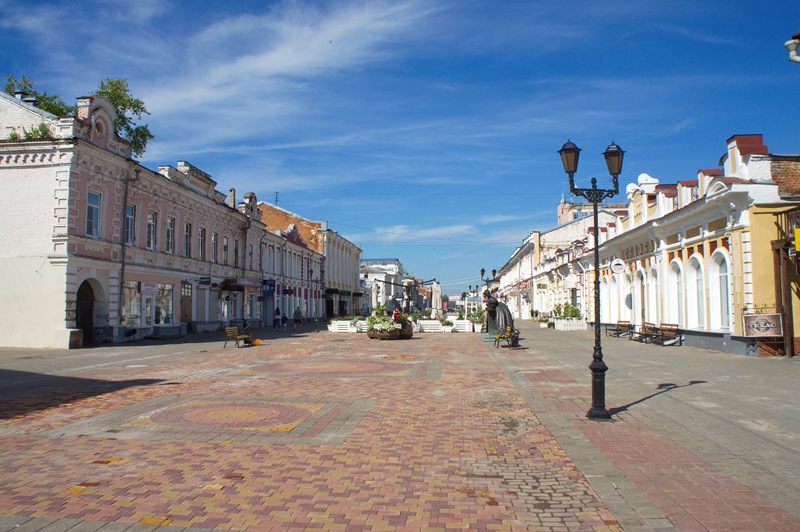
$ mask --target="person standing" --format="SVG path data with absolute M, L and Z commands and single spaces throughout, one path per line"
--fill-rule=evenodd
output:
M 301 332 L 303 328 L 302 321 L 302 313 L 298 305 L 293 314 L 293 333 L 298 327 Z
M 276 330 L 281 328 L 281 314 L 279 308 L 276 308 L 273 317 L 273 329 L 277 329 Z

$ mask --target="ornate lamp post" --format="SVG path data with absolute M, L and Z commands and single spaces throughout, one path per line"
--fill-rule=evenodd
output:
M 575 144 L 568 140 L 559 151 L 564 169 L 568 175 L 571 194 L 585 198 L 593 204 L 594 237 L 595 241 L 594 254 L 594 288 L 595 318 L 594 322 L 595 342 L 592 362 L 589 367 L 592 373 L 592 405 L 587 414 L 588 419 L 608 419 L 612 417 L 605 407 L 605 374 L 608 368 L 603 360 L 600 326 L 600 299 L 598 206 L 604 198 L 610 198 L 618 194 L 618 177 L 621 172 L 624 153 L 619 146 L 612 142 L 603 154 L 613 185 L 613 189 L 598 189 L 596 177 L 591 179 L 591 188 L 579 188 L 575 186 L 574 175 L 577 170 L 580 149 Z
M 800 56 L 797 55 L 797 50 L 800 43 L 800 29 L 793 34 L 791 39 L 785 42 L 784 46 L 789 53 L 789 60 L 793 62 L 800 63 Z

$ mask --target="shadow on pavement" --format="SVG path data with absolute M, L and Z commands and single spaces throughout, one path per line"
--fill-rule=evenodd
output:
M 627 410 L 632 406 L 639 404 L 654 397 L 672 390 L 689 386 L 706 383 L 708 381 L 697 380 L 693 380 L 688 383 L 683 385 L 671 383 L 663 383 L 658 385 L 658 391 L 652 394 L 630 403 L 629 404 L 609 409 L 609 412 L 612 416 L 619 413 Z
M 31 412 L 52 408 L 89 397 L 110 393 L 130 387 L 153 385 L 163 382 L 162 380 L 140 379 L 121 381 L 109 381 L 41 374 L 4 369 L 0 369 L 0 403 L 0 419 L 9 419 L 25 415 Z

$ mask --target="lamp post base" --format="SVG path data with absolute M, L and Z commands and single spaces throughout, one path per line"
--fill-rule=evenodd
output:
M 605 403 L 605 373 L 609 370 L 602 358 L 602 351 L 598 341 L 593 356 L 593 360 L 589 366 L 592 374 L 592 406 L 587 413 L 587 418 L 597 420 L 610 419 L 611 415 L 606 408 Z
M 593 407 L 587 412 L 586 417 L 591 420 L 610 420 L 612 416 L 604 407 Z

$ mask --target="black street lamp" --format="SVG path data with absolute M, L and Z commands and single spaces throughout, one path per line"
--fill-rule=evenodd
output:
M 603 154 L 613 185 L 613 189 L 598 189 L 596 177 L 591 179 L 591 188 L 579 188 L 575 186 L 574 175 L 577 170 L 580 149 L 575 144 L 568 140 L 559 151 L 564 169 L 568 175 L 571 194 L 585 198 L 593 204 L 594 237 L 595 241 L 594 252 L 594 289 L 595 319 L 594 323 L 595 341 L 593 359 L 589 367 L 592 373 L 592 405 L 587 414 L 588 419 L 610 419 L 611 415 L 605 407 L 605 374 L 608 368 L 603 359 L 601 343 L 600 316 L 599 234 L 598 209 L 604 198 L 611 198 L 618 194 L 618 177 L 621 172 L 624 153 L 619 146 L 612 142 Z
M 487 285 L 487 290 L 489 287 L 488 283 L 496 277 L 496 269 L 493 269 L 491 273 L 492 273 L 492 277 L 484 277 L 484 276 L 486 272 L 484 268 L 481 268 L 480 273 L 482 282 Z

